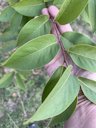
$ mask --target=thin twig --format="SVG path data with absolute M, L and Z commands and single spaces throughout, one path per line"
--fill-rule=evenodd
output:
M 7 115 L 12 122 L 14 124 L 15 128 L 19 128 L 11 117 L 7 112 Z
M 56 33 L 56 36 L 61 49 L 62 54 L 64 59 L 64 61 L 66 65 L 67 67 L 68 65 L 66 54 L 65 49 L 61 40 L 59 30 L 58 32 L 57 24 L 54 22 L 53 22 Z
M 52 23 L 56 33 L 57 40 L 61 49 L 62 54 L 64 59 L 64 61 L 63 65 L 65 62 L 67 68 L 68 64 L 66 54 L 65 49 L 61 40 L 60 35 L 61 35 L 58 29 L 57 24 L 54 20 L 55 19 L 51 16 L 49 10 L 48 12 L 50 16 L 50 19 Z M 48 9 L 48 4 L 46 2 L 46 6 Z
M 18 90 L 17 94 L 18 94 L 21 104 L 23 110 L 24 116 L 25 117 L 27 117 L 27 113 L 25 109 L 23 101 L 22 102 L 20 91 Z
M 50 121 L 48 123 L 46 128 L 51 128 L 49 126 L 52 120 L 51 118 Z

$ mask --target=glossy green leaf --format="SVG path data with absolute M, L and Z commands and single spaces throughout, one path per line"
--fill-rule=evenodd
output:
M 24 91 L 25 89 L 25 85 L 22 79 L 21 75 L 17 74 L 16 75 L 16 84 L 18 87 L 19 88 Z
M 13 7 L 16 11 L 23 15 L 32 17 L 35 16 L 39 15 L 41 11 L 42 7 L 43 9 L 45 5 L 44 4 L 43 0 L 24 0 L 22 1 L 21 1 L 15 4 Z
M 60 114 L 67 109 L 74 100 L 78 94 L 80 88 L 78 82 L 78 81 L 75 77 L 71 75 L 71 72 L 72 66 L 69 66 L 65 71 L 58 82 L 54 88 L 45 100 L 41 105 L 37 111 L 33 116 L 33 117 L 29 119 L 29 120 L 24 123 L 25 124 L 31 123 L 35 121 L 45 120 L 46 119 L 54 117 Z
M 57 53 L 59 49 L 59 47 L 56 42 L 56 39 L 54 35 L 48 34 L 49 35 L 45 35 L 34 39 L 25 44 L 16 50 L 12 55 L 4 64 L 4 66 L 5 66 L 21 70 L 30 70 L 34 68 L 42 67 L 43 66 L 53 59 L 54 57 Z
M 92 102 L 96 104 L 96 81 L 91 80 L 84 78 L 79 78 L 80 84 L 83 92 L 86 97 Z
M 89 71 L 96 72 L 96 46 L 93 46 L 85 44 L 81 44 L 79 45 L 75 45 L 75 46 L 70 48 L 69 51 L 71 57 L 75 64 L 81 68 Z
M 51 127 L 66 121 L 67 120 L 68 120 L 75 110 L 76 109 L 77 101 L 77 97 L 74 101 L 64 112 L 57 116 L 52 119 L 49 125 L 49 127 Z
M 50 32 L 51 27 L 50 24 L 49 20 L 47 16 L 41 15 L 43 16 L 40 16 L 29 21 L 21 30 L 18 37 L 18 45 L 21 45 L 32 39 L 45 34 L 49 34 Z
M 80 33 L 74 32 L 67 32 L 63 33 L 63 35 L 61 37 L 61 39 L 64 45 L 65 49 L 68 49 L 73 46 L 77 44 L 84 44 L 95 45 L 95 42 L 91 40 L 88 36 Z
M 93 30 L 94 31 L 96 31 L 96 0 L 89 0 L 88 3 L 88 10 L 90 23 Z
M 87 5 L 88 1 L 89 0 L 81 0 L 83 1 L 79 0 L 64 0 L 64 1 L 57 16 L 55 20 L 59 22 L 61 24 L 66 24 L 71 22 L 77 18 L 85 7 Z
M 14 73 L 8 73 L 4 75 L 0 80 L 0 88 L 5 88 L 9 86 L 12 82 L 13 81 Z
M 0 21 L 3 22 L 9 22 L 13 16 L 16 12 L 15 11 L 12 7 L 9 6 L 7 7 L 1 12 L 0 17 Z
M 64 71 L 65 70 L 63 66 L 62 66 L 58 68 L 53 74 L 47 83 L 44 89 L 42 96 L 42 101 L 43 103 L 46 98 L 50 93 L 57 83 L 62 75 Z

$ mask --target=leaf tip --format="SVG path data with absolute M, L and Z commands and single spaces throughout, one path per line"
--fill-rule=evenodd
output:
M 34 122 L 34 121 L 31 120 L 31 118 L 29 119 L 23 123 L 23 125 L 27 125 Z

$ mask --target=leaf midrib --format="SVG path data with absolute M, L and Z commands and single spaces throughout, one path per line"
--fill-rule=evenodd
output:
M 47 23 L 48 19 L 47 19 L 42 23 L 44 24 L 41 24 L 38 28 L 34 29 L 33 28 L 33 34 L 32 32 L 31 36 L 35 34 L 34 33 L 36 33 L 36 31 L 40 28 L 46 23 Z M 19 37 L 20 39 L 20 35 L 23 35 L 21 33 L 27 28 L 25 28 L 23 29 L 22 30 L 19 35 L 18 38 L 20 41 Z M 30 38 L 30 34 L 27 38 L 27 40 L 29 36 Z M 34 21 L 36 20 L 35 18 Z M 26 26 L 28 25 L 27 23 Z M 44 17 L 43 16 L 43 18 L 44 18 Z M 35 30 L 35 31 L 34 32 L 34 30 Z
M 46 19 L 39 27 L 35 29 L 35 31 L 34 30 L 32 34 L 33 36 L 35 32 L 36 33 L 36 31 L 42 27 L 46 22 L 47 24 L 48 19 Z M 29 36 L 28 35 L 28 37 L 29 37 Z
M 55 95 L 57 95 L 58 93 L 63 87 L 66 83 L 68 80 L 70 76 L 71 72 L 68 75 L 67 79 L 64 81 L 64 84 L 62 84 L 62 86 L 60 87 L 61 88 L 56 91 L 56 93 L 53 93 L 55 89 L 58 87 L 55 88 L 52 91 L 51 95 L 48 96 L 47 97 L 46 99 L 45 102 L 43 102 L 43 104 L 42 104 L 43 106 L 46 105 L 46 102 L 47 102 L 47 98 L 49 102 L 49 98 L 50 98 L 50 101 L 52 99 L 52 102 Z M 38 111 L 41 111 L 42 110 L 42 107 L 40 107 L 37 112 L 38 113 Z M 34 121 L 35 116 L 34 116 L 33 121 Z M 50 117 L 54 117 L 51 115 Z M 68 71 L 68 68 L 66 72 Z M 59 80 L 57 84 L 59 83 Z M 32 118 L 30 120 L 32 120 Z M 51 95 L 53 95 L 51 96 Z M 59 111 L 60 112 L 60 110 Z M 67 107 L 67 106 L 66 106 Z
M 67 82 L 71 74 L 71 72 L 69 74 L 67 78 L 64 82 L 60 88 L 60 89 L 58 89 L 56 93 L 53 93 L 53 97 L 50 96 L 51 98 L 50 100 L 53 99 L 54 95 L 57 95 L 59 91 L 63 88 L 63 86 L 66 84 L 67 81 Z M 59 81 L 57 82 L 56 86 L 59 83 Z M 46 101 L 48 97 L 46 98 Z M 54 92 L 54 89 L 53 89 Z M 52 93 L 51 93 L 52 96 Z M 55 87 L 57 87 L 55 86 Z M 67 71 L 66 71 L 67 72 Z M 55 88 L 56 89 L 56 88 Z
M 71 53 L 77 56 L 84 57 L 82 58 L 87 58 L 93 60 L 95 60 L 96 62 L 96 59 L 92 58 L 93 57 L 89 58 L 88 56 L 84 56 L 76 52 L 77 53 L 75 53 L 71 51 L 68 51 Z
M 46 46 L 46 47 L 43 48 L 38 50 L 37 48 L 38 51 L 33 52 L 29 54 L 22 56 L 20 56 L 20 58 L 23 57 L 21 58 L 25 57 L 30 56 L 28 55 L 35 54 L 37 52 L 43 51 L 42 50 L 47 48 L 50 47 L 50 46 L 55 44 L 55 42 L 51 44 Z M 16 55 L 14 52 L 14 55 L 12 57 Z M 35 47 L 32 48 L 37 49 Z M 20 49 L 19 48 L 19 50 L 20 50 Z
M 90 88 L 90 87 L 86 85 L 86 83 L 79 79 L 79 80 L 83 85 L 84 86 L 85 85 L 89 90 L 93 91 L 95 94 L 96 92 L 94 92 L 95 91 L 94 90 Z M 81 84 L 81 86 L 82 86 L 82 85 Z

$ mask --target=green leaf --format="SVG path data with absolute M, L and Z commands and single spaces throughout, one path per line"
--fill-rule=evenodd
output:
M 0 88 L 5 88 L 9 86 L 12 82 L 13 81 L 14 73 L 12 72 L 13 73 L 8 73 L 3 76 L 0 80 Z
M 63 0 L 54 0 L 53 5 L 54 5 L 59 8 L 61 7 L 63 2 L 65 1 Z
M 79 78 L 80 84 L 83 92 L 86 97 L 92 102 L 96 104 L 96 81 L 91 80 L 84 78 Z
M 71 22 L 77 18 L 85 7 L 87 5 L 88 1 L 89 0 L 81 0 L 83 1 L 79 0 L 64 0 L 64 1 L 57 16 L 55 20 L 59 22 L 61 24 L 66 24 Z
M 59 80 L 62 75 L 62 74 L 64 71 L 64 67 L 62 66 L 60 67 L 54 72 L 52 76 L 47 83 L 44 89 L 42 96 L 42 102 L 44 102 L 44 101 L 49 94 L 55 86 Z
M 22 19 L 22 15 L 20 15 L 20 14 L 16 12 L 12 17 L 10 21 L 10 26 L 5 30 L 7 31 L 3 31 L 5 32 L 1 34 L 0 37 L 0 41 L 4 42 L 12 40 L 16 40 L 17 35 L 19 31 Z
M 15 48 L 16 48 L 16 42 L 17 44 L 16 40 L 10 40 L 12 41 L 3 42 L 2 45 L 2 51 L 3 53 L 8 52 L 9 52 Z
M 28 21 L 32 18 L 26 16 L 22 16 L 22 20 L 20 26 L 20 31 L 22 29 L 27 22 L 30 22 Z
M 9 4 L 12 5 L 19 1 L 20 0 L 5 0 L 8 1 Z
M 1 12 L 0 17 L 0 21 L 3 22 L 9 22 L 13 16 L 16 12 L 15 11 L 12 7 L 9 6 L 7 7 Z
M 47 16 L 41 15 L 43 16 L 40 16 L 29 21 L 21 30 L 18 37 L 18 45 L 21 45 L 25 43 L 30 40 L 42 35 L 47 34 L 51 33 L 50 32 L 51 27 L 50 24 L 49 20 Z
M 68 66 L 68 67 L 63 74 L 58 82 L 54 88 L 45 100 L 41 105 L 37 111 L 33 116 L 33 117 L 29 119 L 29 120 L 24 123 L 25 124 L 31 123 L 35 121 L 45 120 L 46 119 L 54 117 L 60 114 L 66 110 L 74 100 L 78 94 L 80 87 L 78 83 L 78 81 L 75 77 L 71 75 L 71 72 L 72 66 Z
M 20 76 L 17 72 L 16 77 L 16 84 L 18 87 L 19 88 L 24 91 L 25 91 L 25 85 L 22 79 L 21 74 Z
M 49 2 L 54 0 L 44 0 L 44 2 Z
M 96 0 L 89 0 L 88 3 L 88 10 L 90 23 L 93 30 L 94 31 L 96 31 Z
M 71 115 L 72 115 L 76 108 L 77 102 L 77 97 L 74 101 L 64 112 L 57 116 L 52 119 L 49 125 L 49 127 L 51 127 L 63 122 L 64 122 L 69 119 Z
M 61 37 L 61 39 L 66 50 L 73 46 L 77 44 L 84 44 L 95 45 L 95 42 L 94 42 L 86 35 L 80 33 L 74 32 L 67 32 L 63 33 L 63 35 Z
M 16 40 L 17 34 L 19 33 L 15 32 L 14 33 L 11 31 L 6 31 L 8 32 L 4 32 L 4 33 L 0 35 L 0 41 L 2 42 L 6 42 L 12 40 Z
M 81 68 L 92 72 L 96 72 L 96 46 L 93 46 L 85 44 L 81 44 L 79 45 L 75 45 L 75 46 L 70 48 L 69 51 L 71 57 L 75 64 Z
M 9 31 L 14 32 L 18 32 L 22 19 L 22 15 L 18 14 L 20 13 L 15 13 L 13 17 L 12 18 L 11 22 L 10 23 L 10 27 L 6 30 Z
M 22 1 L 21 1 L 15 4 L 13 7 L 16 11 L 23 15 L 32 17 L 35 16 L 39 15 L 41 11 L 42 7 L 43 9 L 45 5 L 44 4 L 43 0 L 24 0 Z
M 89 16 L 88 11 L 88 6 L 86 6 L 86 8 L 84 10 L 81 15 L 83 20 L 89 24 L 90 24 Z
M 10 67 L 13 68 L 20 70 L 30 70 L 34 68 L 42 67 L 43 66 L 53 59 L 54 57 L 57 53 L 59 49 L 59 47 L 57 43 L 56 44 L 56 39 L 54 35 L 48 34 L 49 35 L 45 35 L 34 39 L 25 44 L 16 50 L 12 55 L 4 64 L 4 66 Z

